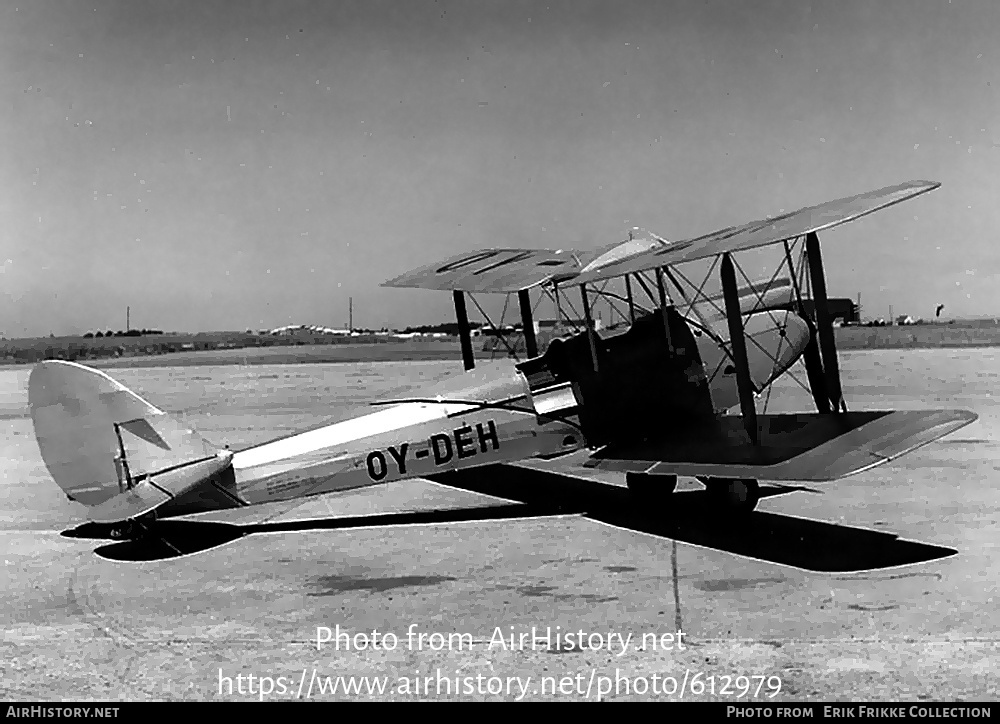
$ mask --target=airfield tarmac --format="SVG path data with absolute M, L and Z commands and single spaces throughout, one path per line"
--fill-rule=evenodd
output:
M 759 510 L 896 533 L 905 538 L 959 549 L 955 556 L 914 566 L 850 574 L 816 574 L 614 528 L 576 517 L 407 527 L 256 534 L 191 557 L 151 563 L 112 562 L 92 553 L 101 542 L 60 537 L 59 532 L 85 520 L 83 507 L 68 501 L 48 477 L 33 438 L 26 397 L 27 368 L 0 371 L 0 418 L 5 428 L 0 528 L 4 543 L 2 696 L 8 700 L 258 699 L 259 695 L 219 695 L 219 675 L 287 676 L 290 690 L 268 699 L 292 699 L 302 676 L 389 676 L 385 695 L 312 694 L 314 699 L 518 699 L 520 693 L 471 693 L 399 693 L 396 676 L 533 677 L 525 699 L 581 700 L 591 676 L 701 676 L 705 692 L 684 691 L 683 699 L 737 700 L 735 693 L 721 695 L 722 675 L 780 676 L 781 690 L 773 700 L 766 684 L 754 701 L 825 700 L 995 700 L 999 689 L 1000 499 L 994 483 L 1000 452 L 1000 349 L 859 351 L 841 355 L 846 400 L 852 409 L 955 407 L 977 411 L 979 421 L 898 461 L 838 482 L 761 500 Z M 170 367 L 108 370 L 111 374 L 156 405 L 183 414 L 209 440 L 238 447 L 345 417 L 372 400 L 446 376 L 458 368 L 454 361 L 323 365 Z M 489 504 L 497 501 L 419 480 L 308 501 L 303 505 L 245 509 L 238 520 L 288 520 Z M 591 651 L 565 647 L 522 651 L 487 650 L 492 633 L 561 626 L 562 631 L 641 636 L 677 631 L 684 630 L 685 651 Z M 357 633 L 395 633 L 400 639 L 395 651 L 316 651 L 317 626 Z M 406 635 L 411 623 L 422 633 L 472 633 L 476 643 L 471 650 L 408 650 Z M 772 393 L 771 410 L 810 409 L 808 396 L 788 380 Z M 557 694 L 537 690 L 542 677 L 583 677 Z M 618 690 L 604 699 L 678 699 Z M 621 485 L 616 476 L 588 471 L 583 475 Z M 707 691 L 708 676 L 716 676 L 716 696 Z M 542 466 L 566 469 L 566 459 Z

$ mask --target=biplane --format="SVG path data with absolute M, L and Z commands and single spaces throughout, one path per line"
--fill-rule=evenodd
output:
M 514 507 L 411 516 L 410 523 L 570 514 L 675 539 L 696 519 L 701 543 L 707 526 L 736 531 L 764 495 L 796 489 L 788 484 L 837 480 L 883 464 L 971 423 L 978 416 L 965 410 L 849 411 L 843 394 L 818 233 L 935 189 L 939 183 L 914 181 L 678 241 L 643 232 L 596 250 L 487 249 L 459 254 L 389 280 L 383 286 L 451 291 L 456 312 L 464 371 L 421 391 L 371 403 L 377 408 L 361 416 L 244 449 L 221 448 L 100 371 L 70 362 L 44 361 L 29 378 L 29 401 L 37 442 L 49 473 L 70 499 L 87 506 L 90 523 L 66 534 L 157 546 L 153 558 L 186 554 L 260 529 L 213 528 L 207 544 L 190 543 L 194 523 L 170 525 L 178 516 L 291 500 L 415 478 L 516 501 Z M 471 300 L 497 330 L 475 295 L 516 295 L 521 322 L 518 336 L 502 360 L 476 360 L 467 302 Z M 776 413 L 758 409 L 775 381 L 801 363 L 815 412 Z M 575 326 L 540 346 L 534 314 L 544 300 Z M 752 281 L 735 255 L 767 247 L 777 251 L 777 269 L 767 278 Z M 692 477 L 704 485 L 699 519 L 677 487 L 678 476 Z M 600 485 L 572 474 L 576 465 L 623 475 L 626 486 Z M 408 522 L 395 516 L 378 516 L 317 527 L 351 527 Z M 525 461 L 564 458 L 564 471 L 525 469 Z M 594 317 L 597 303 L 605 304 L 619 322 L 599 330 Z M 525 482 L 520 495 L 496 483 L 503 476 Z M 774 560 L 774 556 L 721 544 L 722 549 Z M 690 269 L 702 262 L 700 282 Z

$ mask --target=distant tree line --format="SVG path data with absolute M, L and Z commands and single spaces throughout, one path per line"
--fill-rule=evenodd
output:
M 434 325 L 426 325 L 407 327 L 403 330 L 403 333 L 422 333 L 426 334 L 443 333 L 457 336 L 459 333 L 459 326 L 457 322 L 447 322 Z M 483 325 L 477 322 L 470 322 L 470 329 L 477 329 Z
M 96 333 L 88 332 L 82 336 L 88 339 L 93 338 L 116 337 L 136 337 L 150 335 L 162 335 L 164 330 L 146 329 L 131 329 L 127 331 L 118 330 L 118 331 L 107 330 L 106 332 L 98 331 Z
M 369 344 L 390 344 L 398 341 L 388 335 L 380 336 L 370 334 L 357 337 L 320 334 L 292 336 L 234 332 L 183 333 L 146 329 L 125 331 L 112 330 L 92 332 L 82 336 L 72 336 L 9 340 L 0 340 L 0 363 L 32 363 L 47 359 L 88 361 L 107 358 L 155 355 L 212 350 L 236 350 L 241 348 L 310 345 Z M 154 338 L 144 335 L 163 335 Z

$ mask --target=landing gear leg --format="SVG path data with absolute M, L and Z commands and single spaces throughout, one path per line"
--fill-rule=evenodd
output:
M 677 475 L 654 475 L 643 473 L 626 473 L 626 483 L 633 497 L 637 503 L 644 506 L 649 505 L 659 505 L 668 504 L 677 484 Z
M 753 479 L 698 478 L 706 487 L 717 505 L 727 511 L 737 513 L 748 513 L 754 510 L 760 498 L 759 486 L 757 481 Z

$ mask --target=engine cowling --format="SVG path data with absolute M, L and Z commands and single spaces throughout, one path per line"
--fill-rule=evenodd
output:
M 790 311 L 776 310 L 769 312 L 753 314 L 746 318 L 743 324 L 750 378 L 755 390 L 762 390 L 796 362 L 802 354 L 810 340 L 811 330 L 807 322 Z M 739 405 L 739 394 L 736 379 L 736 370 L 722 343 L 729 339 L 719 340 L 706 334 L 700 334 L 696 339 L 709 383 L 709 387 L 715 411 L 721 412 Z

